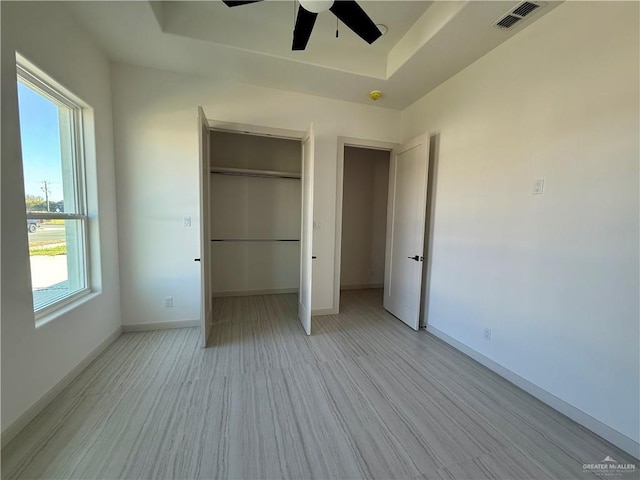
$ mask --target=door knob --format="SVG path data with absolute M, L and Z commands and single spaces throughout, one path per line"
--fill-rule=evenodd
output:
M 415 261 L 423 261 L 424 257 L 416 255 L 414 256 L 410 256 L 406 258 L 413 259 Z
M 199 262 L 202 260 L 199 258 L 195 258 L 194 260 L 195 262 Z

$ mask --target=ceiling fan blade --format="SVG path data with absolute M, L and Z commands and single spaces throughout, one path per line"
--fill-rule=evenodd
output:
M 382 35 L 378 28 L 375 24 L 362 8 L 357 4 L 355 0 L 336 0 L 330 9 L 343 23 L 370 45 Z
M 228 7 L 232 7 L 239 6 L 247 4 L 256 3 L 261 1 L 263 0 L 222 0 Z
M 306 10 L 300 6 L 298 10 L 296 21 L 293 34 L 292 50 L 305 50 L 313 29 L 317 17 L 317 13 L 313 13 Z

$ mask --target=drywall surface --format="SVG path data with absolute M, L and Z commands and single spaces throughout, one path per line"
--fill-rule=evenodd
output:
M 211 179 L 211 227 L 212 239 L 221 240 L 212 242 L 211 261 L 212 291 L 214 295 L 226 292 L 243 293 L 261 291 L 298 290 L 300 277 L 300 245 L 299 240 L 301 223 L 301 184 L 299 179 L 251 177 L 212 174 Z M 300 164 L 300 143 L 298 142 L 296 161 Z M 237 241 L 233 240 L 255 240 L 251 241 Z
M 384 281 L 387 201 L 390 153 L 385 151 L 352 147 L 345 147 L 343 186 L 342 246 L 340 279 L 341 287 L 376 285 L 382 285 Z
M 211 163 L 216 166 L 238 168 L 287 172 L 301 172 L 301 141 L 296 139 L 287 139 L 246 134 L 231 132 L 213 131 L 210 136 Z
M 199 256 L 199 237 L 198 146 L 196 107 L 201 104 L 209 118 L 229 122 L 305 131 L 313 121 L 316 133 L 314 219 L 321 223 L 321 228 L 314 231 L 314 253 L 318 258 L 313 265 L 313 309 L 330 309 L 333 305 L 337 139 L 339 135 L 395 142 L 399 135 L 400 112 L 289 92 L 120 64 L 114 64 L 112 70 L 119 233 L 120 239 L 122 312 L 124 324 L 133 323 L 190 320 L 199 318 L 200 273 L 198 264 L 192 260 Z M 174 308 L 164 308 L 165 296 L 174 296 Z M 184 216 L 192 216 L 192 228 L 184 227 Z
M 425 131 L 439 134 L 432 267 L 426 319 L 429 324 L 638 443 L 639 439 L 639 218 L 639 4 L 635 2 L 566 2 L 402 112 L 403 140 Z M 534 180 L 544 178 L 544 194 L 533 195 Z M 484 328 L 491 328 L 491 341 L 483 339 Z
M 45 2 L 2 2 L 2 65 L 1 69 L 2 103 L 2 333 L 2 425 L 3 433 L 25 412 L 108 338 L 120 328 L 117 231 L 115 197 L 110 76 L 108 61 L 81 29 L 72 22 L 60 4 Z M 87 164 L 87 175 L 93 286 L 98 294 L 73 310 L 37 328 L 33 314 L 23 187 L 17 102 L 15 54 L 16 50 L 93 107 L 97 162 Z
M 300 242 L 214 242 L 211 253 L 212 287 L 213 296 L 226 295 L 242 295 L 293 292 L 298 290 L 300 277 Z

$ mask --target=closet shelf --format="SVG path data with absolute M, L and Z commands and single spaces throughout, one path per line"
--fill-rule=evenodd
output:
M 299 242 L 299 239 L 211 239 L 212 242 Z
M 256 177 L 275 178 L 285 178 L 300 179 L 302 175 L 298 172 L 289 172 L 265 170 L 246 169 L 225 167 L 211 167 L 211 173 L 215 174 Z

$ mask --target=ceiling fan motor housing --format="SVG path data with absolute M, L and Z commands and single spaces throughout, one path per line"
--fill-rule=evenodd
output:
M 328 10 L 334 5 L 334 0 L 299 0 L 300 5 L 306 10 L 313 13 L 320 13 Z

